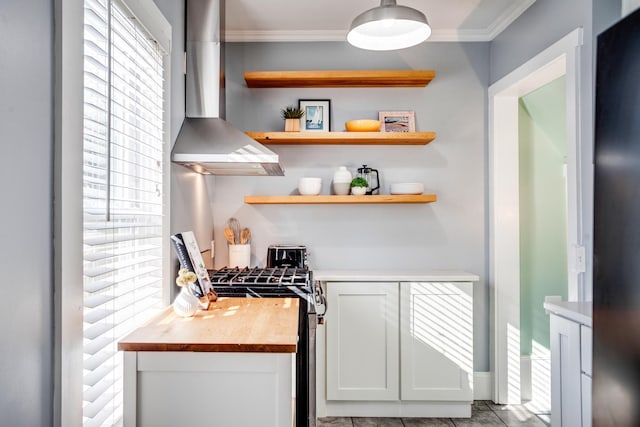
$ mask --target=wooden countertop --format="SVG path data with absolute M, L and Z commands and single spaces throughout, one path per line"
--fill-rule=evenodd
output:
M 122 351 L 180 351 L 203 352 L 243 352 L 292 353 L 296 352 L 298 337 L 298 324 L 299 298 L 222 298 L 210 306 L 209 310 L 199 312 L 191 318 L 183 318 L 175 314 L 171 306 L 168 307 L 145 324 L 118 342 L 118 349 Z

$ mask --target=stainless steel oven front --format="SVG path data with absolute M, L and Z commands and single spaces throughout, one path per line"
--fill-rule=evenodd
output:
M 296 426 L 317 427 L 316 397 L 316 331 L 318 322 L 324 312 L 318 313 L 317 308 L 326 306 L 321 288 L 316 288 L 311 272 L 306 268 L 291 268 L 285 267 L 242 269 L 225 267 L 223 269 L 211 272 L 212 285 L 219 296 L 240 296 L 264 298 L 269 297 L 295 297 L 300 298 L 299 326 L 300 335 L 299 340 L 299 349 L 296 355 Z

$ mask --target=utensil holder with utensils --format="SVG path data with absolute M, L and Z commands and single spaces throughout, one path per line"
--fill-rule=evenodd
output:
M 229 246 L 229 257 L 228 266 L 243 268 L 248 267 L 250 263 L 250 245 L 251 233 L 248 228 L 241 228 L 239 222 L 236 218 L 230 218 L 227 222 L 227 226 L 224 230 L 224 234 Z

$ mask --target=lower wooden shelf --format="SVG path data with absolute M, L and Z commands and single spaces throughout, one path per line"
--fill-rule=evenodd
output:
M 268 196 L 245 196 L 244 201 L 247 204 L 372 204 L 429 203 L 434 202 L 438 199 L 435 194 L 422 194 L 418 195 L 364 195 L 360 196 L 350 195 L 320 195 L 314 196 L 292 195 Z

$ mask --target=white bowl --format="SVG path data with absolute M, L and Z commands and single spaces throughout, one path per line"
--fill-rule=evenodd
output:
M 322 179 L 318 177 L 304 177 L 299 179 L 298 190 L 301 195 L 316 195 L 320 194 L 322 186 Z
M 424 191 L 424 185 L 421 183 L 396 183 L 390 185 L 390 194 L 394 194 L 398 195 L 403 194 L 422 194 Z

